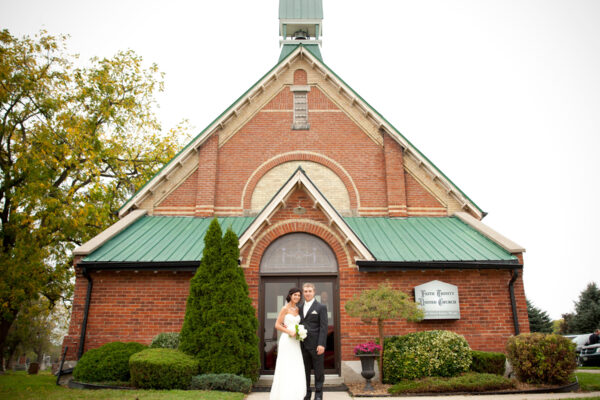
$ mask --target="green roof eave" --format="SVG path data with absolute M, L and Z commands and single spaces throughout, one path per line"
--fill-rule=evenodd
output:
M 348 217 L 342 218 L 353 233 L 374 257 L 374 261 L 360 260 L 367 271 L 379 271 L 399 269 L 417 269 L 421 267 L 439 269 L 464 268 L 513 268 L 521 265 L 518 258 L 456 217 L 415 217 L 409 218 L 367 217 Z M 204 246 L 204 237 L 213 218 L 170 216 L 143 216 L 82 260 L 80 266 L 120 269 L 157 266 L 166 268 L 179 267 L 191 268 L 201 260 Z M 240 237 L 257 217 L 218 217 L 224 229 L 229 226 Z
M 187 264 L 185 265 L 192 266 L 201 260 L 204 247 L 204 237 L 213 218 L 188 217 L 176 216 L 143 216 L 105 243 L 82 260 L 81 265 L 99 265 L 108 266 L 112 265 L 131 266 L 162 263 L 166 266 Z M 255 218 L 253 217 L 217 217 L 224 231 L 229 227 L 239 236 Z
M 396 265 L 415 266 L 427 264 L 456 265 L 476 264 L 481 265 L 513 265 L 519 263 L 518 258 L 456 217 L 422 217 L 400 218 L 378 217 L 345 217 L 345 221 L 376 258 L 375 263 Z
M 284 44 L 281 51 L 279 61 L 280 62 L 286 58 L 300 46 L 302 46 L 307 49 L 310 53 L 322 62 L 323 62 L 322 56 L 318 44 L 307 44 L 301 43 L 303 44 Z

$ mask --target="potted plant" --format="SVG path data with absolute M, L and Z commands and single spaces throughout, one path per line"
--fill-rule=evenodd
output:
M 366 379 L 366 383 L 364 389 L 366 391 L 373 391 L 374 389 L 371 384 L 371 379 L 375 376 L 374 364 L 375 360 L 379 357 L 382 347 L 371 341 L 369 342 L 357 345 L 354 349 L 354 354 L 360 358 L 362 370 L 361 375 Z

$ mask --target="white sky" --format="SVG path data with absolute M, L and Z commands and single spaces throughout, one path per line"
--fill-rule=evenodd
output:
M 597 249 L 599 242 L 598 186 L 600 162 L 596 154 L 600 144 L 600 0 L 436 0 L 388 1 L 324 0 L 323 56 L 325 63 L 383 115 L 488 214 L 483 222 L 525 247 L 525 295 L 554 319 L 573 310 L 573 303 L 589 281 L 600 284 Z M 121 49 L 131 48 L 166 73 L 165 92 L 159 96 L 159 115 L 165 131 L 187 117 L 197 134 L 272 67 L 279 57 L 278 0 L 180 1 L 0 0 L 0 28 L 10 30 L 13 35 L 34 34 L 43 28 L 53 34 L 70 34 L 69 51 L 80 54 L 83 60 L 95 55 L 109 57 Z

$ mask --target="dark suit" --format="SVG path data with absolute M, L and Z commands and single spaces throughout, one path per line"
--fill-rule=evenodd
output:
M 302 353 L 304 362 L 306 378 L 307 396 L 310 399 L 310 379 L 311 369 L 314 369 L 316 393 L 321 393 L 324 381 L 324 354 L 318 355 L 316 349 L 318 345 L 326 347 L 327 334 L 328 330 L 328 318 L 326 306 L 319 303 L 315 300 L 304 318 L 304 304 L 300 305 L 299 312 L 301 319 L 300 323 L 307 329 L 307 336 L 301 343 Z

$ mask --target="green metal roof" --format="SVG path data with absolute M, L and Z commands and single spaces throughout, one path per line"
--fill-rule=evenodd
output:
M 456 217 L 414 217 L 402 219 L 379 217 L 349 217 L 344 219 L 361 240 L 368 248 L 378 261 L 427 262 L 452 261 L 500 261 L 517 260 L 516 257 L 469 226 Z
M 85 258 L 82 262 L 141 262 L 168 262 L 201 261 L 204 244 L 204 237 L 212 218 L 157 216 L 144 216 L 132 224 Z M 253 221 L 255 217 L 222 217 L 217 219 L 224 231 L 230 226 L 238 236 L 245 231 L 249 224 Z
M 376 258 L 379 261 L 417 262 L 469 261 L 513 261 L 517 258 L 456 217 L 416 217 L 401 219 L 378 217 L 346 217 L 345 221 Z M 172 262 L 197 262 L 201 261 L 204 244 L 204 237 L 212 218 L 169 216 L 144 216 L 132 224 L 85 258 L 82 262 L 105 263 L 149 263 Z M 239 237 L 256 217 L 222 217 L 218 218 L 223 230 L 230 226 Z
M 322 0 L 280 0 L 279 5 L 279 19 L 323 19 L 323 11 Z
M 284 59 L 296 49 L 301 45 L 299 44 L 284 44 L 282 48 L 278 63 Z M 302 44 L 308 51 L 321 61 L 323 61 L 321 53 L 318 44 Z

